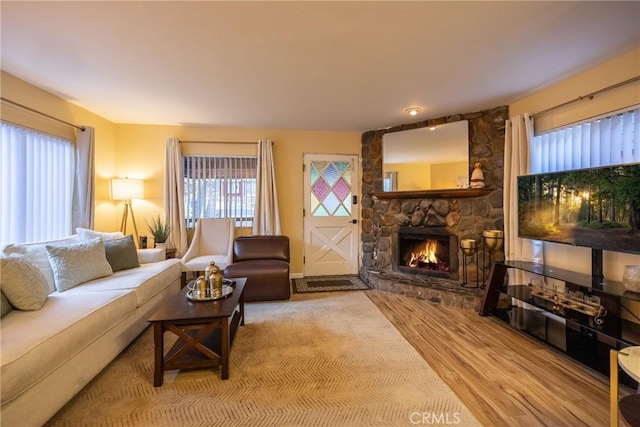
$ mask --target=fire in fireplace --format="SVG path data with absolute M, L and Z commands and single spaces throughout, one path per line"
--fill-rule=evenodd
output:
M 413 274 L 423 274 L 458 280 L 458 266 L 457 237 L 442 227 L 400 227 L 392 240 L 393 262 L 392 266 L 394 270 Z
M 430 270 L 443 271 L 448 272 L 450 268 L 448 260 L 448 254 L 443 254 L 445 246 L 440 242 L 436 240 L 420 240 L 413 246 L 415 247 L 405 251 L 407 255 L 402 257 L 403 261 L 408 259 L 404 265 L 413 268 L 425 268 Z M 409 247 L 411 245 L 404 245 L 405 247 Z

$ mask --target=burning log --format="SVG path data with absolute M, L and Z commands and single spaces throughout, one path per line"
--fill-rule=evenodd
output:
M 437 271 L 448 272 L 450 268 L 448 264 L 439 260 L 436 253 L 437 251 L 437 242 L 433 240 L 430 240 L 425 243 L 424 249 L 416 253 L 412 252 L 409 260 L 406 265 L 412 268 L 419 268 Z

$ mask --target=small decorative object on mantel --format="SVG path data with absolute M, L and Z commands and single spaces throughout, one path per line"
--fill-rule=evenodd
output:
M 623 284 L 626 290 L 636 293 L 640 293 L 640 265 L 628 265 L 624 267 L 623 280 Z
M 481 168 L 481 163 L 477 161 L 474 165 L 474 169 L 471 176 L 470 183 L 470 187 L 473 188 L 484 188 L 485 184 L 484 180 L 484 176 L 483 172 Z

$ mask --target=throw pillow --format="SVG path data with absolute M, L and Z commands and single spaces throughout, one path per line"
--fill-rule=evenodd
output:
M 139 267 L 140 265 L 138 258 L 137 251 L 131 234 L 123 238 L 115 240 L 104 241 L 105 252 L 107 260 L 111 266 L 113 272 Z
M 46 248 L 46 245 L 50 245 L 61 246 L 82 241 L 78 236 L 71 236 L 71 237 L 43 242 L 38 242 L 19 244 L 9 244 L 3 248 L 3 254 L 7 256 L 18 255 L 24 256 L 26 260 L 35 266 L 44 276 L 49 286 L 50 292 L 56 291 L 53 273 Z
M 2 292 L 12 306 L 17 309 L 26 311 L 39 310 L 44 304 L 49 293 L 49 286 L 43 274 L 23 256 L 14 256 L 0 258 L 0 284 Z
M 89 240 L 94 238 L 99 237 L 104 241 L 114 240 L 119 239 L 125 237 L 123 233 L 119 231 L 115 232 L 100 232 L 88 229 L 82 228 L 76 228 L 76 232 L 82 240 Z
M 98 278 L 108 276 L 113 274 L 112 269 L 106 258 L 105 250 L 103 241 L 99 237 L 93 239 L 65 246 L 46 246 L 51 266 L 53 270 L 56 289 L 60 292 L 70 289 L 82 283 Z
M 0 317 L 4 317 L 7 314 L 13 310 L 13 308 L 4 294 L 4 293 L 0 292 Z

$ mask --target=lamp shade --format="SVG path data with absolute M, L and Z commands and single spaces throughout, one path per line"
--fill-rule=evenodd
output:
M 115 178 L 111 180 L 111 196 L 112 200 L 118 200 L 141 199 L 144 197 L 144 191 L 143 180 L 139 179 L 133 179 L 125 178 L 123 179 Z

